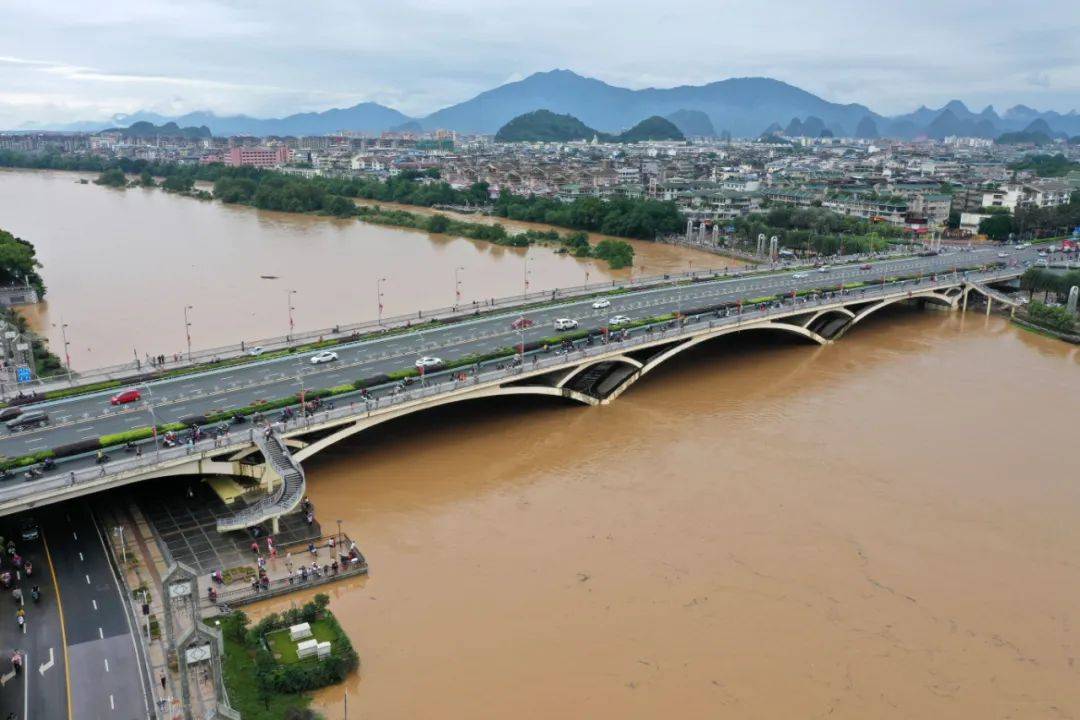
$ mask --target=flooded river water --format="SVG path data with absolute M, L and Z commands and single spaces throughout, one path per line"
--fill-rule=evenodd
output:
M 667 365 L 604 408 L 513 402 L 449 409 L 396 422 L 334 448 L 308 463 L 309 491 L 327 526 L 338 520 L 362 545 L 373 567 L 370 578 L 330 590 L 333 605 L 362 657 L 362 673 L 348 684 L 351 717 L 598 718 L 1047 718 L 1080 716 L 1080 605 L 1080 486 L 1068 453 L 1080 419 L 1080 360 L 1076 348 L 1015 329 L 999 318 L 885 311 L 828 348 L 730 338 Z M 329 718 L 342 718 L 343 687 L 316 696 Z
M 183 352 L 186 348 L 184 306 L 190 305 L 192 346 L 205 348 L 288 333 L 290 296 L 297 331 L 375 319 L 377 312 L 377 279 L 384 276 L 383 301 L 385 316 L 452 305 L 455 300 L 455 268 L 460 267 L 462 302 L 522 293 L 527 269 L 530 292 L 627 277 L 630 273 L 651 275 L 734 264 L 724 257 L 678 248 L 635 241 L 635 270 L 611 271 L 603 261 L 576 259 L 544 247 L 522 249 L 347 220 L 264 211 L 169 195 L 157 189 L 115 189 L 77 182 L 93 174 L 0 170 L 0 227 L 35 244 L 48 290 L 47 303 L 25 311 L 33 326 L 48 337 L 55 352 L 62 355 L 61 323 L 67 323 L 73 367 L 83 369 L 130 361 L 137 355 Z M 504 222 L 510 229 L 540 226 Z
M 330 587 L 331 603 L 362 658 L 361 672 L 345 684 L 316 694 L 316 707 L 338 720 L 347 687 L 351 718 L 1080 718 L 1080 489 L 1072 453 L 1080 414 L 1080 357 L 1074 347 L 1018 330 L 998 317 L 883 310 L 828 347 L 734 336 L 706 345 L 660 368 L 608 407 L 590 408 L 524 399 L 462 406 L 406 418 L 356 436 L 307 462 L 308 488 L 324 527 L 341 524 L 369 556 L 371 577 Z M 50 318 L 62 310 L 86 359 L 115 357 L 111 346 L 134 335 L 149 346 L 182 347 L 182 304 L 193 303 L 196 343 L 227 342 L 246 323 L 268 334 L 285 329 L 286 288 L 297 287 L 298 327 L 373 315 L 375 277 L 387 275 L 387 312 L 450 301 L 453 266 L 467 265 L 465 296 L 516 292 L 521 283 L 521 252 L 461 240 L 170 198 L 157 191 L 114 191 L 72 184 L 71 175 L 0 173 L 0 225 L 38 243 L 51 289 Z M 579 282 L 590 265 L 534 248 L 536 286 Z M 252 607 L 253 616 L 306 597 Z M 11 186 L 34 186 L 12 200 Z M 643 262 L 660 271 L 661 256 Z

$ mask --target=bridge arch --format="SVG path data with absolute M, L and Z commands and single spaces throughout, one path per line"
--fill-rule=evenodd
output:
M 339 424 L 333 432 L 321 438 L 311 441 L 292 453 L 294 460 L 301 462 L 344 439 L 365 430 L 388 421 L 437 407 L 485 398 L 520 395 L 531 395 L 567 398 L 589 406 L 600 404 L 597 399 L 572 389 L 538 385 L 514 386 L 501 386 L 496 385 L 473 389 L 443 397 L 423 398 L 424 402 L 413 401 L 377 414 Z M 287 429 L 283 436 L 292 439 L 324 428 L 316 427 L 298 427 L 291 431 Z
M 599 358 L 571 369 L 568 373 L 557 382 L 555 387 L 562 388 L 583 372 L 597 365 L 604 363 L 620 362 L 631 366 L 636 369 L 640 370 L 643 366 L 641 362 L 635 359 L 625 355 L 618 355 L 616 356 Z
M 601 402 L 605 404 L 612 402 L 630 386 L 657 367 L 679 354 L 704 342 L 726 335 L 754 331 L 769 331 L 790 333 L 821 345 L 829 344 L 829 340 L 802 326 L 776 321 L 757 321 L 752 324 L 723 327 L 709 333 L 693 337 L 660 353 L 643 364 L 637 372 L 632 374 L 617 388 Z
M 942 293 L 932 290 L 912 292 L 899 296 L 882 300 L 862 309 L 855 314 L 848 328 L 852 327 L 879 310 L 897 303 L 915 299 L 921 299 L 943 305 L 951 309 L 956 309 L 958 300 L 961 294 L 957 287 L 957 292 L 953 294 Z

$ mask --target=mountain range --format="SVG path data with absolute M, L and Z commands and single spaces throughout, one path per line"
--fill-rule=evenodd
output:
M 242 115 L 222 116 L 203 111 L 171 118 L 148 112 L 117 116 L 107 123 L 80 122 L 60 127 L 26 126 L 22 129 L 52 129 L 92 131 L 144 121 L 157 124 L 174 122 L 181 126 L 207 127 L 216 135 L 312 135 L 348 131 L 378 133 L 394 129 L 410 131 L 444 129 L 470 134 L 493 134 L 513 118 L 540 109 L 572 115 L 591 128 L 615 134 L 647 118 L 658 115 L 672 121 L 686 136 L 710 136 L 725 132 L 737 137 L 756 137 L 766 130 L 805 129 L 808 122 L 818 136 L 824 131 L 840 136 L 916 138 L 961 135 L 994 138 L 1005 132 L 1025 131 L 1034 121 L 1042 121 L 1053 137 L 1080 135 L 1080 115 L 1074 110 L 1064 114 L 1016 105 L 999 115 L 991 105 L 976 114 L 956 99 L 937 109 L 921 107 L 913 112 L 891 117 L 878 114 L 861 104 L 836 104 L 782 81 L 768 78 L 732 78 L 702 85 L 633 90 L 619 87 L 566 70 L 551 70 L 494 88 L 462 102 L 417 119 L 370 101 L 347 108 L 296 114 L 281 118 L 256 118 Z

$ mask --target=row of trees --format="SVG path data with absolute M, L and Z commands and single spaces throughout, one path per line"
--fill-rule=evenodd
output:
M 1059 299 L 1067 298 L 1070 289 L 1074 286 L 1080 286 L 1080 271 L 1076 270 L 1065 272 L 1058 272 L 1043 268 L 1034 267 L 1025 271 L 1020 280 L 1021 288 L 1029 292 L 1029 297 L 1033 297 L 1034 293 L 1039 292 L 1046 294 L 1052 293 Z
M 886 248 L 890 241 L 900 241 L 907 235 L 903 229 L 886 223 L 875 223 L 862 219 L 841 215 L 825 208 L 815 207 L 800 208 L 786 205 L 777 205 L 762 213 L 755 213 L 733 220 L 735 239 L 750 248 L 755 248 L 758 235 L 779 236 L 784 246 L 796 250 L 808 249 L 819 255 L 878 251 Z
M 590 197 L 578 198 L 568 203 L 548 198 L 519 196 L 503 191 L 495 202 L 493 211 L 495 215 L 521 221 L 539 222 L 588 232 L 650 240 L 660 235 L 680 232 L 686 223 L 674 203 L 646 199 L 616 198 L 606 200 Z

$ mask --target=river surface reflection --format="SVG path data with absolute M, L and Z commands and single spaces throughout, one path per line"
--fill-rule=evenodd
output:
M 472 404 L 408 418 L 362 434 L 308 462 L 309 491 L 324 524 L 338 520 L 359 540 L 373 568 L 370 578 L 330 589 L 332 604 L 363 660 L 360 675 L 347 683 L 351 718 L 599 718 L 979 718 L 1080 716 L 1080 645 L 1076 620 L 1080 583 L 1080 489 L 1070 453 L 1080 415 L 1080 357 L 1074 347 L 1018 330 L 999 319 L 934 312 L 883 311 L 829 347 L 733 336 L 673 361 L 603 408 L 519 401 Z M 319 693 L 315 704 L 331 718 L 342 718 L 343 687 Z M 283 605 L 267 602 L 253 616 Z

